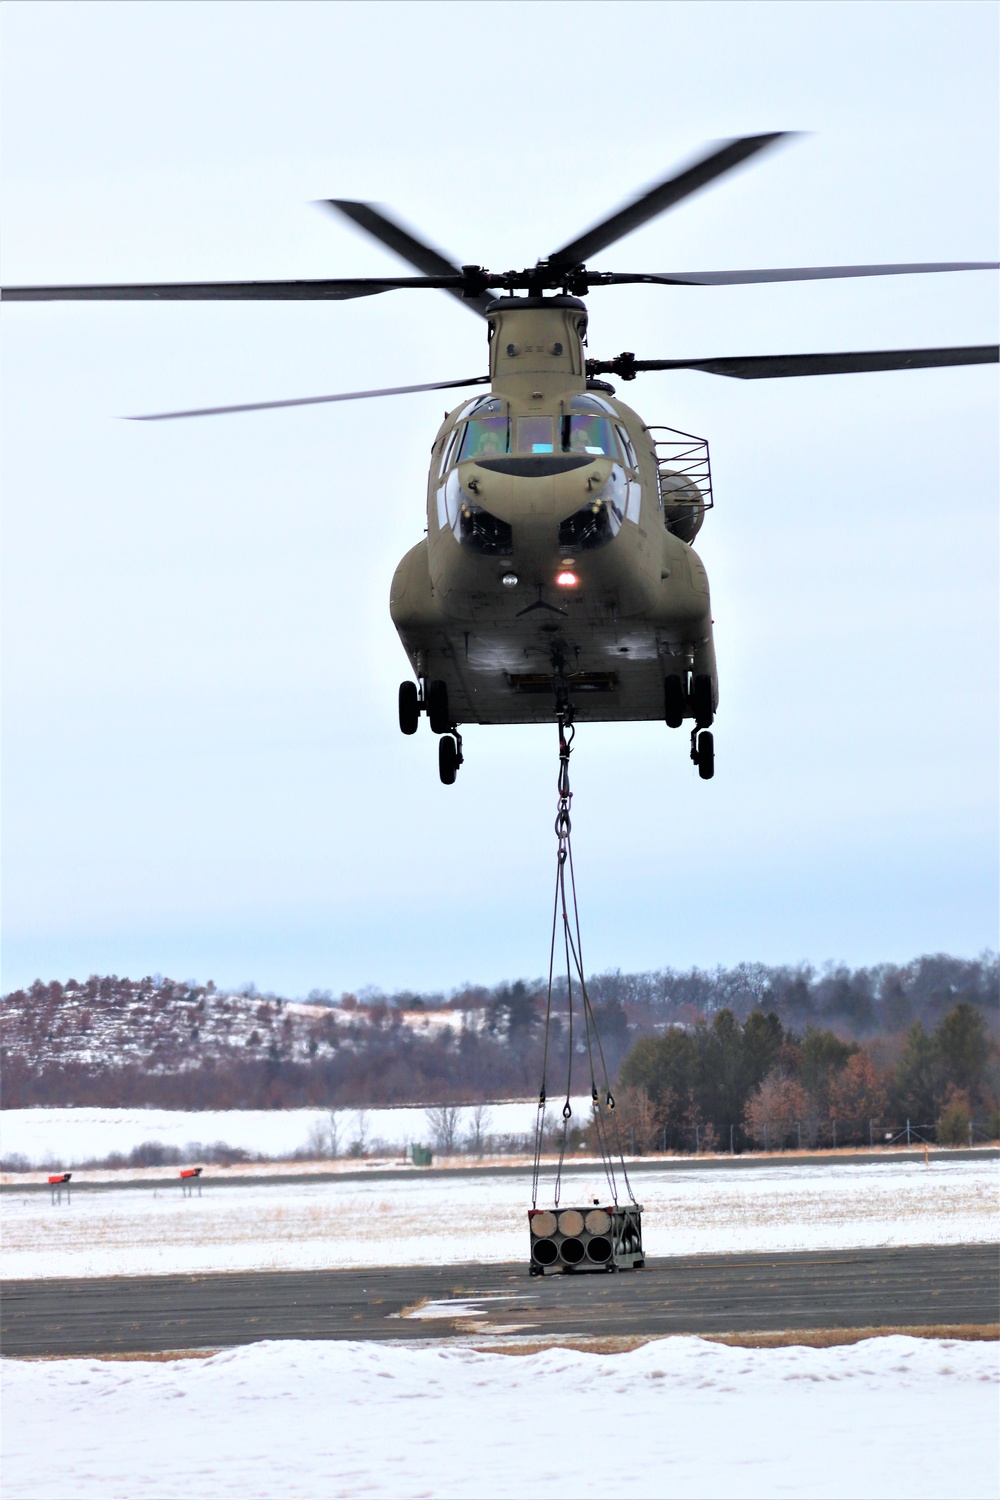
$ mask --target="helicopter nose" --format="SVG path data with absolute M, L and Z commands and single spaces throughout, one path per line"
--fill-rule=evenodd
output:
M 582 463 L 577 455 L 544 456 L 542 463 L 533 457 L 480 461 L 462 467 L 462 484 L 478 504 L 517 529 L 527 526 L 551 529 L 588 504 L 606 488 L 614 466 L 607 458 L 585 457 Z

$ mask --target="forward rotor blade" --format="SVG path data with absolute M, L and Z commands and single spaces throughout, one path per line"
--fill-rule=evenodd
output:
M 461 273 L 453 277 L 419 277 L 270 281 L 92 285 L 76 286 L 19 286 L 2 288 L 0 295 L 3 301 L 118 300 L 215 301 L 347 300 L 410 287 L 450 288 L 456 283 L 461 284 Z
M 313 397 L 251 403 L 130 416 L 124 419 L 134 421 L 158 421 L 182 418 L 256 411 L 321 404 L 456 388 L 490 383 L 490 376 L 481 376 L 468 379 L 447 381 Z
M 346 200 L 321 200 L 323 205 L 339 212 L 394 253 L 427 276 L 436 277 L 455 277 L 460 287 L 462 276 L 460 268 L 454 265 L 440 252 L 420 240 L 409 230 L 389 216 L 384 209 L 369 203 Z M 485 317 L 485 307 L 493 299 L 489 296 L 466 298 L 459 289 L 449 287 L 453 294 L 471 310 Z
M 678 285 L 715 286 L 912 274 L 922 274 L 1000 268 L 999 262 L 950 262 L 946 263 L 910 263 L 874 265 L 718 271 L 710 272 L 674 272 L 643 274 L 611 274 L 606 284 L 643 283 Z
M 592 256 L 756 154 L 796 132 L 776 132 L 731 140 L 677 175 L 672 175 L 549 257 L 548 266 L 557 268 L 583 264 Z
M 780 378 L 997 363 L 1000 358 L 1000 345 L 908 350 L 755 356 L 698 360 L 633 360 L 628 354 L 611 361 L 588 361 L 588 373 L 613 373 L 628 379 L 638 372 L 678 369 L 688 369 L 740 379 Z

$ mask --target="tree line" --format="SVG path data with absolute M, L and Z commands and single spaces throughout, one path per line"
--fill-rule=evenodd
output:
M 996 1105 L 995 1054 L 998 984 L 997 956 L 988 953 L 975 961 L 931 954 L 902 966 L 794 968 L 746 964 L 706 971 L 605 972 L 588 985 L 609 1068 L 634 1135 L 680 1148 L 727 1140 L 816 1142 L 855 1121 L 937 1125 L 953 1094 L 966 1096 L 971 1115 L 986 1118 Z M 310 1015 L 290 1014 L 287 1000 L 246 987 L 237 994 L 156 975 L 135 981 L 114 976 L 35 984 L 2 997 L 3 1107 L 74 1105 L 200 1109 L 427 1105 L 532 1097 L 541 1082 L 546 987 L 539 979 L 460 987 L 447 993 L 370 991 L 339 996 L 313 990 Z M 973 1081 L 955 1068 L 950 1037 L 957 1011 L 990 1053 Z M 566 1036 L 565 992 L 556 986 L 551 1043 L 557 1053 Z M 411 1022 L 422 1011 L 449 1011 L 449 1024 L 422 1030 Z M 589 1083 L 578 1061 L 578 1083 Z
M 889 1137 L 967 1144 L 1000 1136 L 1000 1054 L 980 1009 L 960 1000 L 930 1032 L 918 1020 L 902 1035 L 863 1042 L 850 1040 L 830 1029 L 809 1027 L 802 1034 L 786 1028 L 776 1013 L 755 1009 L 741 1022 L 729 1007 L 689 1029 L 679 1027 L 638 1040 L 623 1061 L 619 1076 L 619 1128 L 636 1151 L 761 1148 L 765 1149 L 883 1143 Z

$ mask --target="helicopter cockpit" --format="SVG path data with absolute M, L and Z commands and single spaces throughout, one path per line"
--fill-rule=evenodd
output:
M 597 395 L 575 395 L 556 412 L 512 416 L 507 402 L 494 394 L 473 400 L 461 414 L 442 457 L 438 495 L 438 521 L 442 529 L 449 528 L 464 547 L 484 555 L 509 556 L 513 550 L 512 527 L 483 509 L 464 488 L 458 466 L 468 461 L 486 462 L 490 468 L 507 458 L 559 455 L 612 459 L 612 469 L 601 491 L 587 506 L 560 522 L 557 545 L 587 551 L 607 545 L 618 533 L 624 520 L 638 521 L 641 495 L 634 449 L 615 409 Z
M 636 466 L 632 446 L 613 409 L 598 397 L 587 395 L 574 397 L 559 414 L 531 414 L 511 418 L 506 402 L 495 396 L 481 398 L 471 403 L 460 419 L 442 465 L 442 473 L 455 462 L 508 455 L 577 454 L 618 459 L 634 470 Z

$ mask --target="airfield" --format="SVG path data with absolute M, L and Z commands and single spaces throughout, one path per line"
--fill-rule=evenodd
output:
M 633 1186 L 646 1207 L 647 1264 L 642 1271 L 530 1278 L 526 1265 L 528 1167 L 414 1169 L 277 1163 L 204 1178 L 201 1196 L 186 1197 L 167 1171 L 84 1173 L 71 1203 L 52 1204 L 46 1185 L 4 1182 L 1 1198 L 6 1281 L 2 1320 L 5 1427 L 5 1485 L 22 1500 L 240 1496 L 284 1494 L 395 1497 L 587 1493 L 612 1467 L 615 1485 L 685 1496 L 880 1495 L 926 1500 L 994 1494 L 1000 1237 L 997 1150 L 631 1161 Z M 595 1163 L 575 1163 L 562 1199 L 591 1185 Z M 56 1409 L 60 1442 L 47 1442 Z
M 527 1164 L 422 1169 L 313 1163 L 210 1172 L 191 1196 L 169 1168 L 140 1174 L 84 1173 L 75 1181 L 73 1201 L 54 1205 L 43 1182 L 4 1183 L 0 1201 L 3 1226 L 3 1343 L 7 1354 L 87 1355 L 221 1348 L 265 1338 L 412 1340 L 469 1338 L 655 1338 L 663 1335 L 866 1329 L 956 1329 L 996 1325 L 1000 1292 L 996 1244 L 1000 1240 L 999 1151 L 967 1150 L 634 1160 L 628 1164 L 634 1191 L 643 1204 L 647 1266 L 639 1273 L 528 1277 L 525 1211 L 531 1183 Z M 599 1163 L 587 1161 L 569 1167 L 563 1202 L 603 1195 Z

